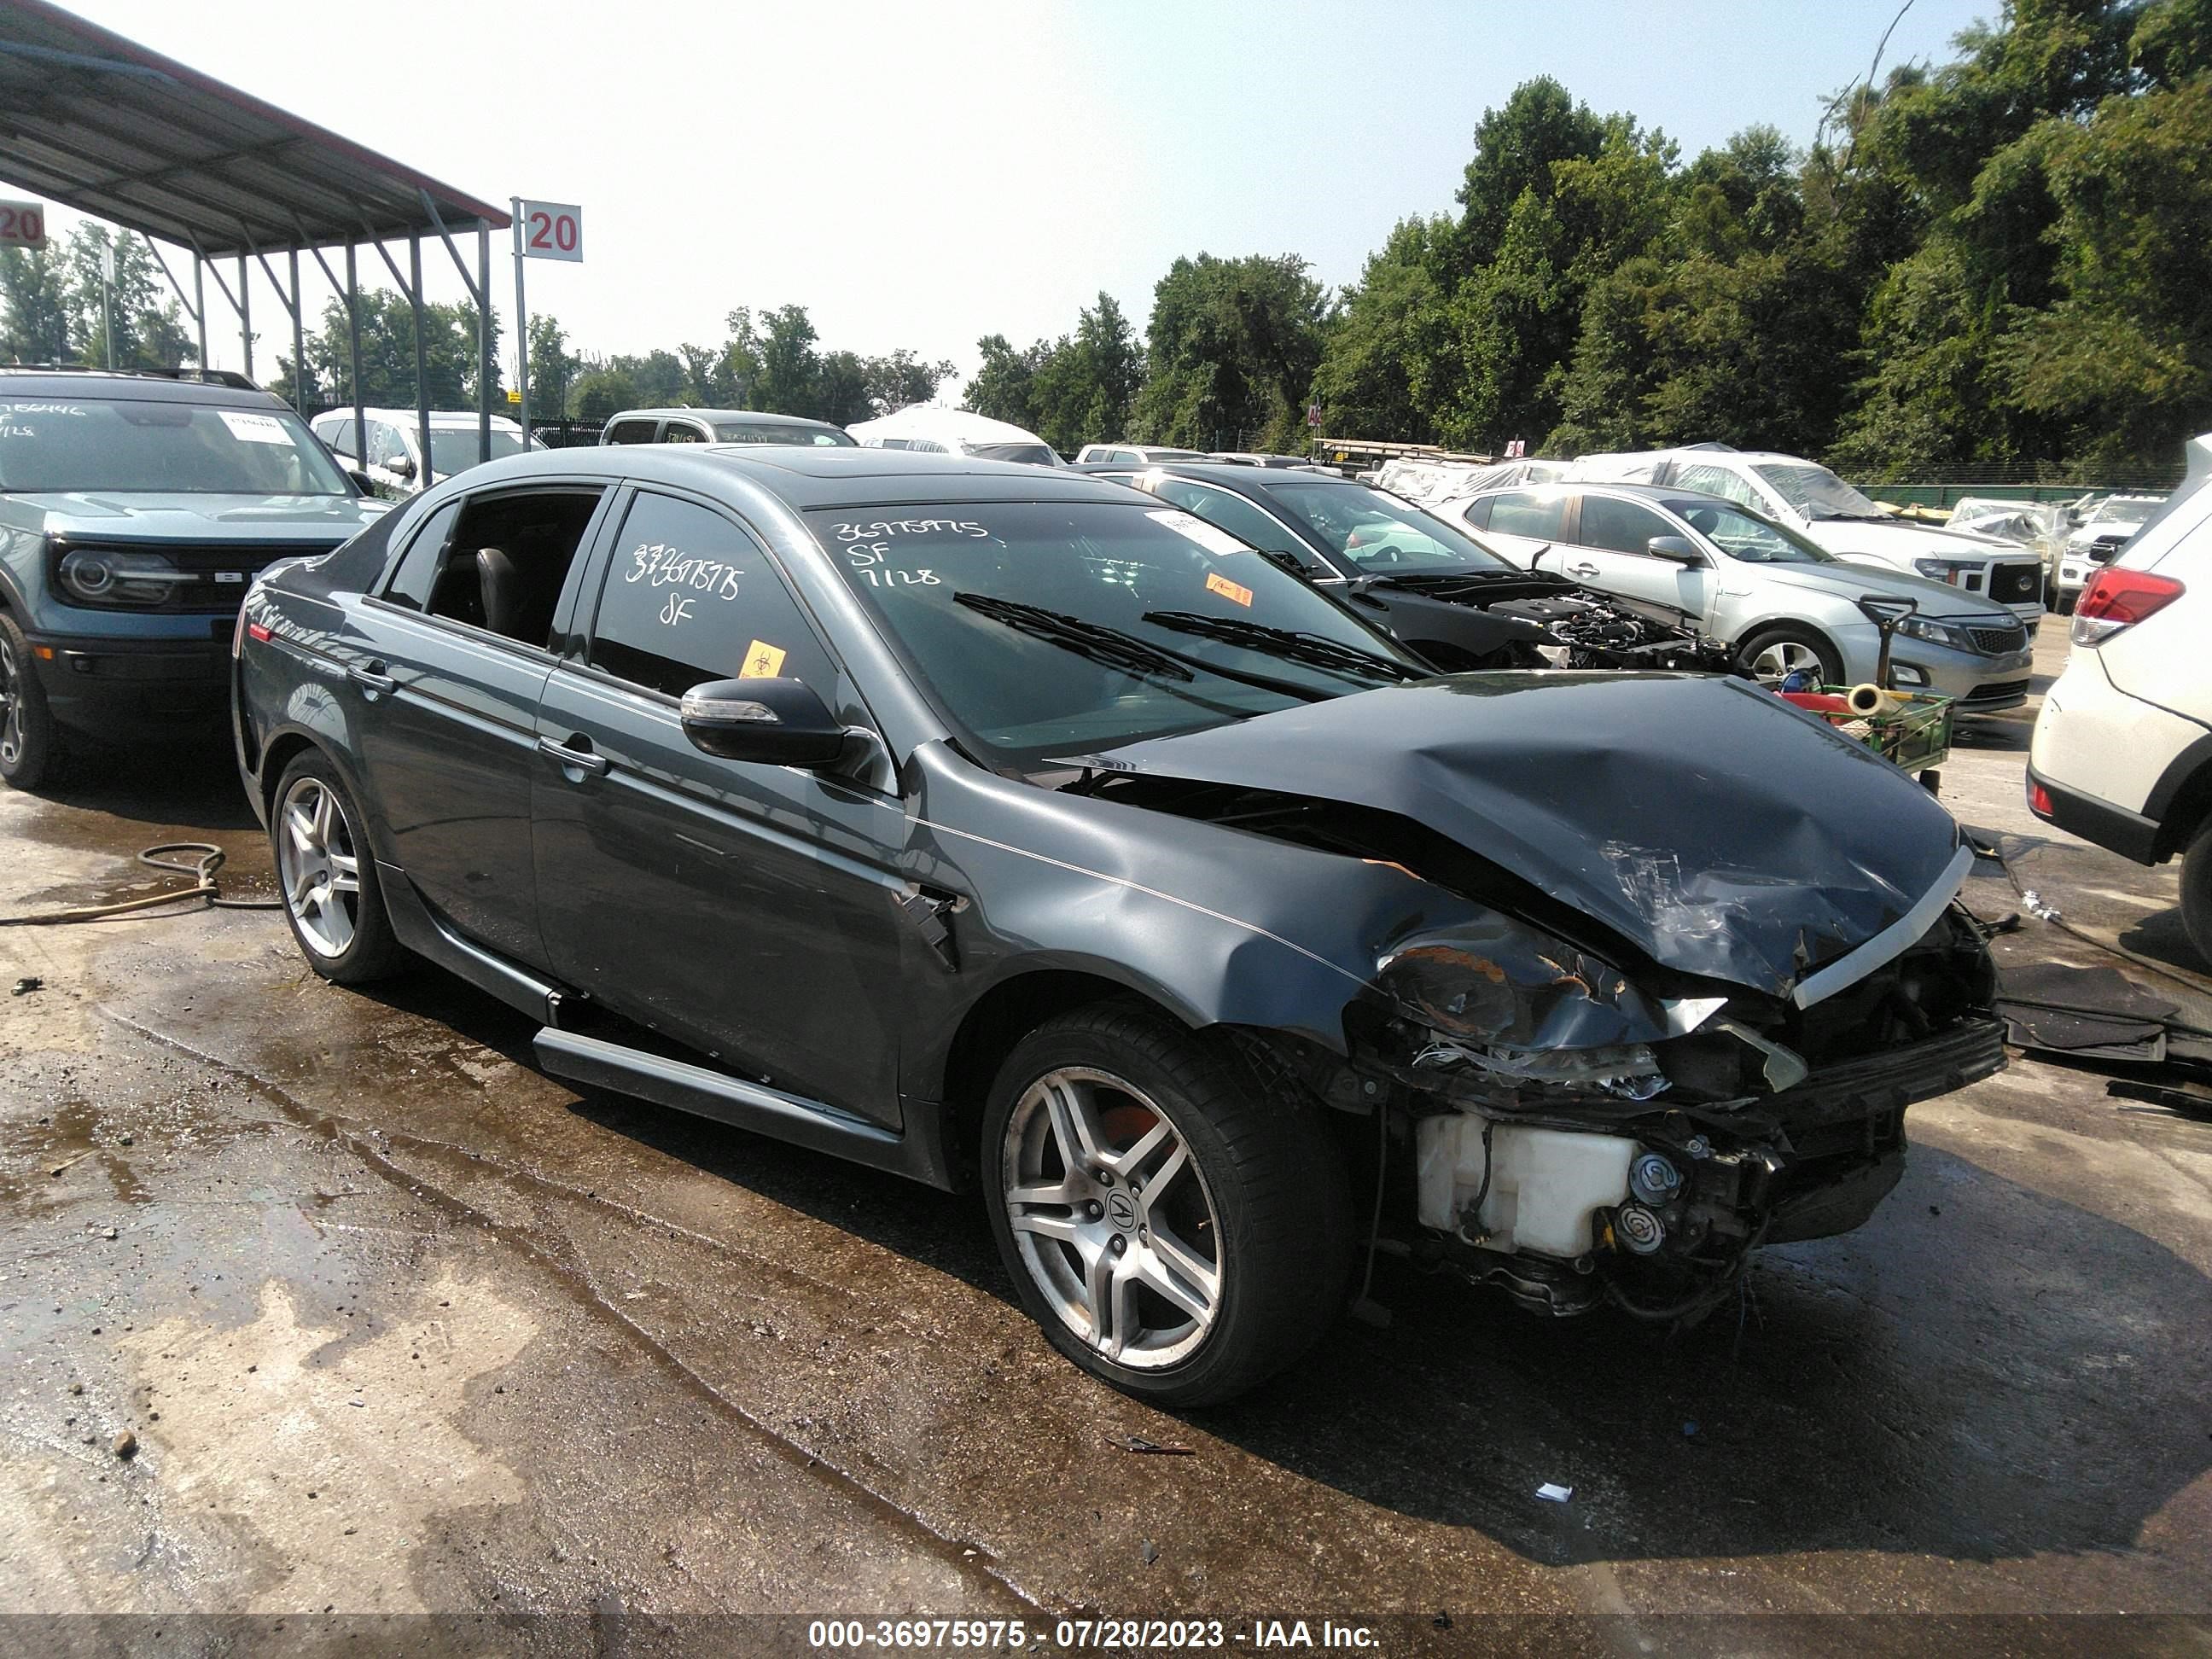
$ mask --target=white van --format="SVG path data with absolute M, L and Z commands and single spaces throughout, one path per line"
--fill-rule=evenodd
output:
M 2060 828 L 2147 866 L 2183 856 L 2181 915 L 2198 953 L 2212 963 L 2212 677 L 2204 668 L 2203 641 L 2212 635 L 2212 433 L 2188 443 L 2188 474 L 2180 489 L 2143 524 L 2113 561 L 2095 569 L 2075 606 L 2067 666 L 2047 694 L 2033 732 L 2027 781 L 2031 811 Z
M 1039 435 L 1011 424 L 964 410 L 927 405 L 915 405 L 874 420 L 854 423 L 845 428 L 861 447 L 911 450 L 1053 466 L 1065 465 L 1063 460 Z
M 430 481 L 447 477 L 477 465 L 481 459 L 479 416 L 476 411 L 431 411 L 429 469 L 426 471 L 421 442 L 421 418 L 416 410 L 381 408 L 365 409 L 366 447 L 356 438 L 354 412 L 347 407 L 320 414 L 311 422 L 311 429 L 343 465 L 365 473 L 380 495 L 396 499 L 416 493 Z M 521 428 L 512 421 L 495 415 L 490 418 L 490 459 L 520 454 L 526 447 Z
M 1773 452 L 1746 452 L 1706 442 L 1679 448 L 1581 457 L 1565 475 L 1568 480 L 1662 484 L 1720 495 L 1799 533 L 1838 558 L 1936 580 L 2003 604 L 2033 631 L 2044 614 L 2042 560 L 2034 551 L 2013 542 L 1899 520 L 1825 466 L 1802 458 Z

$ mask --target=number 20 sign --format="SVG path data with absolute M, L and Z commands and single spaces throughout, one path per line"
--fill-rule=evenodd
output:
M 47 243 L 42 208 L 37 203 L 0 199 L 0 245 L 41 248 Z
M 580 262 L 583 257 L 581 243 L 581 210 L 580 205 L 526 201 L 520 203 L 520 230 L 522 252 L 526 257 Z

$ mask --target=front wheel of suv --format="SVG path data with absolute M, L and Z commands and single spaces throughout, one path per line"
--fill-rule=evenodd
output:
M 1105 1004 L 1055 1018 L 1025 1037 L 1005 1060 L 988 1098 L 981 1134 L 983 1184 L 995 1238 L 1025 1308 L 1061 1352 L 1115 1388 L 1158 1404 L 1187 1407 L 1220 1401 L 1250 1389 L 1304 1354 L 1340 1312 L 1354 1242 L 1344 1174 L 1314 1108 L 1265 1096 L 1233 1052 L 1145 1009 Z
M 2212 824 L 2207 824 L 2197 836 L 2183 858 L 2180 883 L 2182 918 L 2189 939 L 2207 964 L 2212 964 Z
M 16 789 L 33 792 L 54 776 L 62 758 L 60 739 L 25 637 L 12 616 L 0 611 L 0 778 Z

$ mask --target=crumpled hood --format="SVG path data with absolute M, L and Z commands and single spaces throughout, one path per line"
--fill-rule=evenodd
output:
M 1849 952 L 1898 920 L 1938 882 L 1958 848 L 1956 823 L 1934 798 L 1897 769 L 1770 694 L 1741 681 L 1701 676 L 1615 673 L 1471 673 L 1389 687 L 1115 750 L 1092 761 L 1110 769 L 1312 797 L 1391 811 L 1427 826 L 1616 932 L 1665 966 L 1783 995 L 1806 973 Z
M 328 539 L 332 545 L 349 538 L 386 511 L 388 504 L 363 498 L 323 495 L 279 497 L 247 494 L 160 494 L 108 491 L 22 495 L 13 498 L 17 504 L 45 514 L 46 534 L 161 542 L 193 541 L 248 542 L 261 539 L 289 543 Z

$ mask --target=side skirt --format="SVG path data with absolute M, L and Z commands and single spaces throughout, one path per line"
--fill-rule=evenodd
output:
M 944 1139 L 945 1113 L 936 1103 L 906 1099 L 903 1133 L 698 1062 L 615 1040 L 631 1028 L 575 993 L 558 986 L 463 937 L 421 896 L 401 869 L 379 862 L 377 868 L 394 932 L 406 948 L 544 1024 L 532 1045 L 541 1070 L 568 1081 L 641 1098 L 950 1190 L 959 1185 Z M 571 1029 L 580 1022 L 594 1024 L 610 1036 Z

